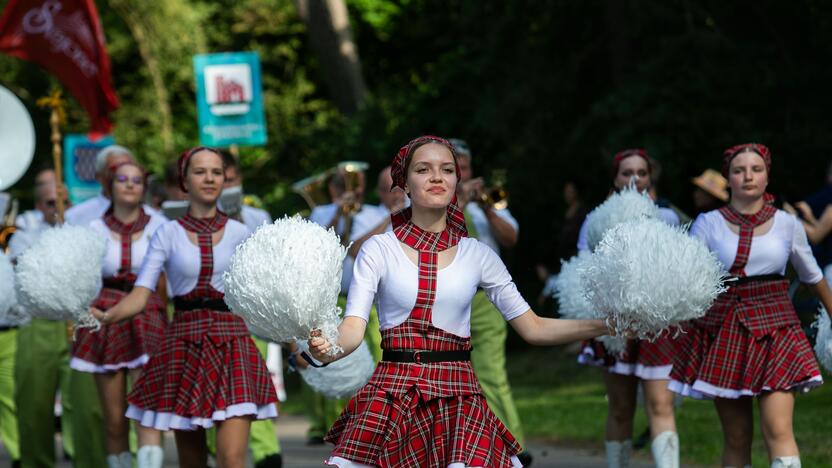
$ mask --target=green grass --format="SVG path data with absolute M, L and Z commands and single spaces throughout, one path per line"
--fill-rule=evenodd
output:
M 600 453 L 603 449 L 603 437 L 607 406 L 602 378 L 598 370 L 578 365 L 575 361 L 575 355 L 562 349 L 550 348 L 537 348 L 511 352 L 508 358 L 510 379 L 516 403 L 528 437 L 569 445 L 596 448 Z M 795 432 L 802 455 L 802 465 L 808 467 L 832 467 L 832 384 L 828 384 L 797 398 L 794 420 Z M 677 423 L 681 441 L 681 455 L 684 462 L 703 466 L 719 466 L 721 450 L 721 430 L 712 402 L 685 399 L 681 407 L 677 409 Z M 755 431 L 753 457 L 754 467 L 769 467 L 762 438 L 757 427 Z M 644 411 L 640 408 L 637 413 L 634 433 L 639 434 L 646 426 Z

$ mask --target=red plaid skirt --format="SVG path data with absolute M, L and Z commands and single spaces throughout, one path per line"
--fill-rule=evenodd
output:
M 609 353 L 601 342 L 596 340 L 587 340 L 582 343 L 582 349 L 577 361 L 582 364 L 608 368 L 610 372 L 623 375 L 634 375 L 645 380 L 665 380 L 669 379 L 670 370 L 678 344 L 677 340 L 668 335 L 662 335 L 653 341 L 645 340 L 628 340 L 624 351 L 618 356 Z
M 788 281 L 749 282 L 735 286 L 718 297 L 713 306 L 703 318 L 694 320 L 679 339 L 678 353 L 675 358 L 671 376 L 671 390 L 697 398 L 733 398 L 756 395 L 769 391 L 808 390 L 822 383 L 819 367 L 788 295 Z
M 113 372 L 120 369 L 140 367 L 148 361 L 150 354 L 159 348 L 167 323 L 164 304 L 157 294 L 152 294 L 144 311 L 130 320 L 115 324 L 103 325 L 97 332 L 87 328 L 77 329 L 72 351 L 71 367 L 80 371 L 98 373 Z M 106 310 L 118 303 L 127 293 L 116 289 L 103 288 L 93 305 L 100 310 Z
M 331 456 L 382 468 L 393 467 L 445 467 L 452 463 L 462 463 L 466 466 L 497 467 L 513 467 L 512 457 L 521 451 L 520 446 L 503 424 L 489 409 L 482 393 L 425 399 L 416 385 L 400 398 L 372 384 L 368 384 L 353 397 L 324 440 L 337 444 Z
M 174 429 L 190 430 L 199 427 L 211 427 L 214 422 L 238 416 L 252 416 L 262 419 L 276 416 L 276 394 L 263 358 L 256 348 L 242 319 L 228 312 L 200 309 L 185 311 L 177 311 L 165 337 L 160 351 L 152 356 L 128 397 L 129 404 L 128 417 L 138 420 L 143 425 L 163 430 Z

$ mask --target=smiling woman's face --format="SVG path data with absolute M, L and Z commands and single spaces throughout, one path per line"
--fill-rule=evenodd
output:
M 217 154 L 211 151 L 205 150 L 198 152 L 191 157 L 186 170 L 184 184 L 187 189 L 188 197 L 193 201 L 205 204 L 215 203 L 219 196 L 223 186 L 224 180 L 224 170 L 222 158 Z
M 440 144 L 428 143 L 416 149 L 411 158 L 407 173 L 406 191 L 410 194 L 412 207 L 431 209 L 445 208 L 449 205 L 456 190 L 457 181 L 456 166 L 453 156 L 449 149 Z

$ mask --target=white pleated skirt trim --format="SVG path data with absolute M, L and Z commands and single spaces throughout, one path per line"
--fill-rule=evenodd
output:
M 609 372 L 621 375 L 633 375 L 643 380 L 669 380 L 671 371 L 673 366 L 670 364 L 662 366 L 646 366 L 639 363 L 628 363 L 616 362 L 614 365 L 608 368 Z
M 340 468 L 376 468 L 375 466 L 358 463 L 339 457 L 331 457 L 323 463 L 327 466 L 332 466 Z M 523 468 L 522 464 L 516 456 L 511 457 L 512 468 Z M 452 463 L 446 467 L 449 468 L 485 468 L 483 467 L 468 467 L 461 463 Z
M 93 373 L 110 373 L 125 369 L 135 369 L 144 366 L 149 360 L 149 354 L 143 354 L 137 358 L 130 361 L 111 364 L 107 364 L 101 365 L 90 362 L 77 357 L 72 357 L 69 364 L 71 369 L 82 372 Z
M 672 391 L 679 394 L 696 399 L 709 399 L 720 398 L 735 399 L 746 396 L 757 396 L 762 393 L 772 391 L 772 389 L 767 387 L 763 388 L 762 392 L 755 392 L 749 389 L 731 389 L 718 387 L 706 382 L 699 380 L 694 381 L 693 386 L 676 380 L 671 380 L 667 387 Z M 791 391 L 795 391 L 804 393 L 823 384 L 822 376 L 818 375 L 793 386 L 786 390 Z
M 277 407 L 274 403 L 258 406 L 253 403 L 240 403 L 228 407 L 223 410 L 215 411 L 210 418 L 194 417 L 187 417 L 167 412 L 158 412 L 143 409 L 131 404 L 128 408 L 126 415 L 129 419 L 137 420 L 140 425 L 163 431 L 171 430 L 195 430 L 201 428 L 209 428 L 214 426 L 215 422 L 220 422 L 235 417 L 252 416 L 256 419 L 269 419 L 278 417 Z

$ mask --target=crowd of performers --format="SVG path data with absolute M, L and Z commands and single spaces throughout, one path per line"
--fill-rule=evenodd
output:
M 832 311 L 832 295 L 810 250 L 803 224 L 795 216 L 775 208 L 767 191 L 772 159 L 767 147 L 750 143 L 725 150 L 722 174 L 703 173 L 701 183 L 722 179 L 731 191 L 726 205 L 698 216 L 689 231 L 715 254 L 733 281 L 703 318 L 684 324 L 685 333 L 648 340 L 627 339 L 623 352 L 610 352 L 597 338 L 612 333 L 607 321 L 544 318 L 536 314 L 519 293 L 499 254 L 517 243 L 519 224 L 509 211 L 478 202 L 484 181 L 473 176 L 471 151 L 464 141 L 424 136 L 404 145 L 378 178 L 380 207 L 362 203 L 366 184 L 362 172 L 356 180 L 339 171 L 327 183 L 332 203 L 315 207 L 309 220 L 337 231 L 347 249 L 340 302 L 345 309 L 336 344 L 316 335 L 308 340 L 309 354 L 286 342 L 292 367 L 325 366 L 367 342 L 378 364 L 369 382 L 348 401 L 328 400 L 308 389 L 312 424 L 309 441 L 335 444 L 326 465 L 341 467 L 517 467 L 532 464 L 506 375 L 505 348 L 508 324 L 529 344 L 547 346 L 583 341 L 578 361 L 602 368 L 608 396 L 606 451 L 609 468 L 628 467 L 638 387 L 643 388 L 656 467 L 679 467 L 679 439 L 674 418 L 674 394 L 714 400 L 724 436 L 723 467 L 750 467 L 753 431 L 752 400 L 759 400 L 762 430 L 772 467 L 800 467 L 799 453 L 792 430 L 794 394 L 822 384 L 820 370 L 790 300 L 784 275 L 789 262 L 826 308 Z M 161 432 L 174 431 L 180 467 L 205 467 L 211 452 L 220 467 L 243 467 L 250 447 L 256 467 L 281 466 L 280 449 L 274 429 L 278 397 L 272 376 L 281 366 L 266 365 L 269 344 L 252 336 L 245 324 L 223 301 L 223 275 L 237 246 L 271 216 L 246 205 L 233 220 L 217 208 L 222 189 L 243 183 L 237 161 L 213 148 L 199 147 L 183 152 L 178 161 L 174 188 L 189 202 L 186 214 L 170 221 L 146 204 L 147 175 L 127 148 L 112 146 L 100 151 L 96 163 L 103 194 L 68 210 L 66 223 L 88 226 L 109 240 L 102 270 L 103 288 L 90 311 L 104 325 L 98 330 L 78 329 L 72 342 L 64 324 L 36 318 L 24 326 L 0 323 L 0 349 L 4 371 L 15 348 L 13 378 L 2 378 L 1 406 L 16 408 L 17 425 L 0 420 L 4 445 L 19 466 L 53 466 L 53 399 L 60 388 L 65 450 L 78 466 L 132 467 L 129 421 L 136 422 L 137 467 L 162 467 Z M 56 198 L 66 196 L 51 171 L 42 171 L 36 181 L 36 210 L 22 214 L 8 252 L 13 259 L 35 242 L 38 234 L 56 223 Z M 652 190 L 653 162 L 644 150 L 625 150 L 614 156 L 611 185 L 616 192 L 634 181 L 639 192 Z M 672 209 L 659 210 L 666 223 L 678 225 L 681 219 Z M 588 250 L 584 221 L 576 248 Z M 167 303 L 175 310 L 169 321 Z

